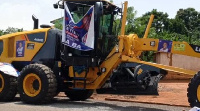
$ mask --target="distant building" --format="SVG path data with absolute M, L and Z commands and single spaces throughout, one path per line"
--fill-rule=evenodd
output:
M 170 53 L 166 53 L 160 52 L 156 54 L 156 63 L 170 66 L 177 67 L 190 70 L 196 71 L 198 72 L 200 68 L 200 58 L 194 57 L 183 55 L 176 54 L 172 54 L 171 58 L 170 55 Z M 189 79 L 194 76 L 189 75 L 181 74 L 173 72 L 169 72 L 169 73 L 165 79 Z

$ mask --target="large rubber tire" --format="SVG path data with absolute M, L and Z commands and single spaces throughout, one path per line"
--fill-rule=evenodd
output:
M 1 72 L 0 73 L 0 101 L 12 101 L 15 97 L 17 93 L 17 77 L 13 77 L 5 74 Z
M 187 93 L 188 101 L 189 102 L 191 107 L 197 106 L 195 107 L 200 107 L 200 72 L 198 72 L 198 73 L 193 76 L 195 77 L 193 77 L 188 85 Z
M 93 94 L 94 90 L 90 90 L 86 89 L 88 90 L 72 90 L 65 92 L 65 93 L 70 100 L 73 101 L 85 101 L 87 99 Z
M 51 70 L 51 69 L 44 65 L 40 64 L 31 64 L 25 67 L 24 67 L 20 73 L 20 75 L 18 78 L 18 91 L 20 95 L 21 100 L 26 103 L 31 104 L 38 104 L 49 103 L 53 98 L 56 94 L 57 88 L 57 81 L 55 76 Z M 31 81 L 33 82 L 28 82 Z

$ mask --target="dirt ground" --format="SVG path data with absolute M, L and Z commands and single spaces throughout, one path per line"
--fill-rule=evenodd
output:
M 166 105 L 179 106 L 183 106 L 188 107 L 189 105 L 187 98 L 187 89 L 189 81 L 190 80 L 162 80 L 159 84 L 159 94 L 158 96 L 150 95 L 151 96 L 143 95 L 120 95 L 102 94 L 98 94 L 94 93 L 91 98 L 92 99 L 99 100 L 114 101 L 131 102 L 143 103 L 156 104 Z M 59 96 L 66 96 L 62 93 L 60 93 Z
M 157 96 L 135 95 L 137 96 L 133 95 L 129 96 L 119 95 L 101 94 L 93 94 L 92 98 L 94 99 L 101 100 L 116 101 L 133 102 L 145 103 L 156 104 L 170 105 L 175 106 L 189 106 L 189 104 L 187 100 L 187 89 L 189 81 L 190 80 L 163 80 L 159 85 L 159 96 Z

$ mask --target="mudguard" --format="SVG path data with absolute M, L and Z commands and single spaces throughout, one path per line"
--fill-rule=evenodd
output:
M 139 64 L 141 65 L 138 65 L 135 67 L 134 74 L 137 79 L 137 81 L 142 80 L 145 76 L 149 75 L 147 74 L 153 71 L 154 72 L 154 75 L 152 75 L 153 73 L 151 73 L 151 77 L 152 76 L 158 76 L 156 75 L 161 74 L 166 75 L 167 73 L 168 72 L 164 70 L 156 67 L 144 64 Z
M 19 75 L 19 73 L 11 64 L 7 63 L 1 63 L 0 61 L 0 71 L 7 75 L 14 76 L 14 77 L 18 77 Z

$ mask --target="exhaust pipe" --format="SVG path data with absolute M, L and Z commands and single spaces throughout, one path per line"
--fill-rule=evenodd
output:
M 32 18 L 34 22 L 34 26 L 33 29 L 38 29 L 39 22 L 38 18 L 34 15 L 32 15 Z

